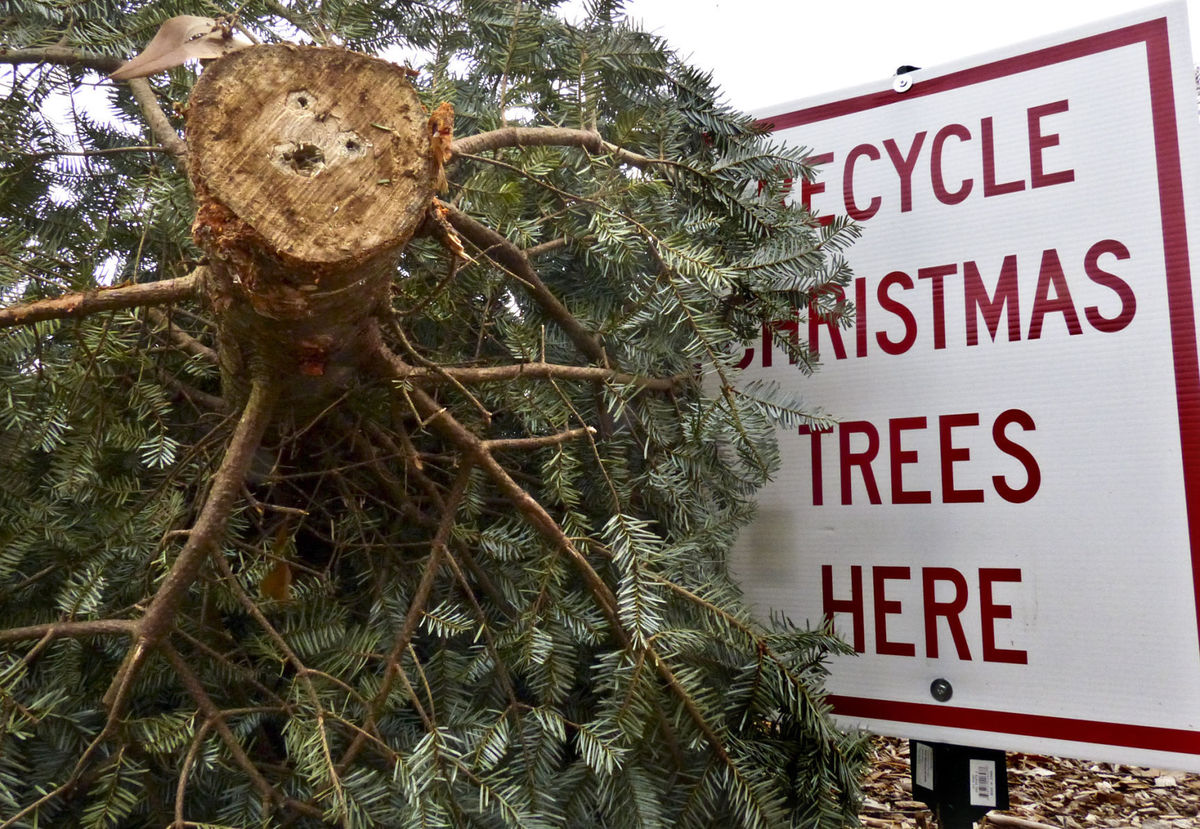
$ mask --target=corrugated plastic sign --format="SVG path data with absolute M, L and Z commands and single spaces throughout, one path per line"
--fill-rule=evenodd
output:
M 856 275 L 844 294 L 857 308 L 850 328 L 833 327 L 805 310 L 773 327 L 818 349 L 823 368 L 803 378 L 766 339 L 744 354 L 753 374 L 796 385 L 807 401 L 839 419 L 831 429 L 804 428 L 782 435 L 783 470 L 761 496 L 759 519 L 743 534 L 735 566 L 756 606 L 815 623 L 828 616 L 859 654 L 832 661 L 831 699 L 842 721 L 896 736 L 1200 770 L 1200 401 L 1195 310 L 1199 131 L 1184 4 L 1178 2 L 1017 49 L 762 114 L 780 140 L 810 148 L 818 177 L 793 191 L 821 216 L 848 215 L 860 222 L 864 236 L 847 254 Z

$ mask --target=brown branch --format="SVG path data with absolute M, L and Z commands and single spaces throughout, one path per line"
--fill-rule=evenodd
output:
M 168 304 L 190 298 L 195 294 L 200 268 L 188 275 L 173 279 L 108 288 L 101 288 L 23 304 L 0 309 L 0 328 L 16 326 L 45 320 L 81 317 L 103 311 L 143 306 Z
M 540 362 L 530 362 L 511 365 L 483 367 L 441 367 L 436 370 L 409 366 L 402 363 L 394 366 L 394 378 L 436 382 L 439 377 L 444 376 L 462 383 L 504 382 L 521 378 L 611 382 L 616 384 L 637 386 L 660 391 L 670 391 L 678 387 L 684 377 L 658 378 L 628 374 L 597 366 L 573 366 Z
M 164 642 L 162 646 L 164 654 L 205 720 L 204 725 L 213 724 L 236 763 L 248 776 L 269 810 L 271 805 L 279 800 L 279 795 L 258 769 L 247 755 L 226 722 L 223 713 L 207 694 L 200 680 L 191 669 L 187 662 L 169 642 Z
M 134 634 L 136 625 L 135 620 L 107 619 L 68 622 L 57 622 L 9 629 L 0 631 L 0 645 L 46 637 L 54 638 L 85 638 L 98 635 Z
M 128 81 L 129 86 L 153 134 L 166 151 L 186 165 L 187 149 L 186 143 L 178 134 L 170 123 L 147 79 L 143 78 L 135 78 Z
M 18 65 L 23 64 L 49 64 L 89 68 L 105 73 L 112 72 L 125 62 L 120 58 L 85 52 L 62 46 L 50 46 L 39 48 L 15 49 L 0 46 L 0 64 Z
M 736 774 L 738 770 L 734 767 L 732 759 L 725 749 L 719 737 L 706 720 L 685 688 L 683 688 L 678 679 L 666 664 L 664 659 L 652 649 L 648 648 L 650 658 L 654 664 L 656 671 L 681 703 L 691 719 L 710 744 L 713 750 L 732 772 Z
M 149 652 L 163 641 L 173 625 L 177 611 L 187 591 L 198 576 L 203 563 L 218 546 L 225 534 L 228 521 L 243 482 L 271 417 L 277 392 L 272 383 L 255 381 L 205 501 L 183 547 L 137 625 L 135 639 L 122 665 L 115 674 L 104 699 L 109 709 L 110 725 L 120 717 L 138 670 Z
M 379 689 L 367 713 L 367 729 L 372 727 L 388 697 L 397 674 L 401 672 L 400 663 L 405 651 L 409 646 L 430 597 L 437 573 L 448 554 L 447 545 L 450 539 L 458 509 L 465 496 L 473 463 L 469 460 L 462 463 L 442 511 L 442 519 L 430 546 L 430 555 L 410 604 L 403 625 L 397 633 L 391 650 L 387 657 L 384 673 Z M 345 769 L 358 754 L 365 740 L 365 735 L 360 733 L 354 739 L 339 762 L 339 768 Z
M 496 585 L 487 570 L 479 564 L 466 544 L 459 543 L 455 545 L 456 555 L 463 561 L 478 585 L 488 596 L 500 612 L 511 619 L 516 619 L 516 610 Z
M 594 597 L 612 625 L 614 634 L 626 647 L 629 643 L 629 638 L 619 620 L 616 597 L 604 581 L 544 507 L 513 479 L 500 463 L 492 456 L 487 443 L 477 437 L 420 388 L 413 388 L 407 393 L 419 417 L 439 430 L 451 443 L 485 470 L 503 494 L 532 525 L 570 558 L 583 577 Z M 373 342 L 375 367 L 388 377 L 395 366 L 406 366 L 400 358 L 389 351 L 380 340 Z
M 503 148 L 541 146 L 564 146 L 581 148 L 594 155 L 609 154 L 618 162 L 641 168 L 657 163 L 665 163 L 624 149 L 604 141 L 599 132 L 559 127 L 506 127 L 500 129 L 461 138 L 451 142 L 451 152 L 455 155 L 472 155 Z
M 274 701 L 276 707 L 286 710 L 288 704 L 273 691 L 262 684 L 251 669 L 244 665 L 233 661 L 227 656 L 182 629 L 178 629 L 175 634 L 184 640 L 195 649 L 202 651 L 209 658 L 225 667 L 230 673 L 237 674 L 241 680 L 253 686 L 263 699 L 269 699 Z
M 601 365 L 607 365 L 607 359 L 598 337 L 584 326 L 548 288 L 534 269 L 524 251 L 500 234 L 454 207 L 440 202 L 436 203 L 445 208 L 451 224 L 462 236 L 474 245 L 487 257 L 518 278 L 534 299 L 553 320 L 562 328 L 581 351 L 591 360 Z
M 166 330 L 167 336 L 181 348 L 190 354 L 200 357 L 211 364 L 215 365 L 219 362 L 216 350 L 206 345 L 177 326 L 166 314 L 154 307 L 146 307 L 146 314 L 154 324 Z
M 596 430 L 592 427 L 585 427 L 567 430 L 555 434 L 525 438 L 495 439 L 483 441 L 484 448 L 490 452 L 496 450 L 521 450 L 525 451 L 568 442 L 578 438 L 594 434 Z
M 422 703 L 416 690 L 404 671 L 399 671 L 396 675 L 399 679 L 407 697 L 412 704 L 428 733 L 434 733 L 436 726 L 434 720 Z M 414 668 L 421 671 L 414 649 L 410 645 L 406 650 L 414 661 Z M 440 766 L 442 761 L 439 755 L 437 759 Z
M 477 437 L 423 390 L 414 386 L 407 393 L 418 417 L 435 428 L 486 472 L 501 492 L 532 526 L 572 561 L 598 605 L 609 621 L 613 635 L 625 650 L 634 650 L 634 644 L 621 622 L 616 597 L 607 584 L 579 549 L 542 505 L 512 478 L 508 472 L 493 456 L 488 442 Z M 636 649 L 646 653 L 660 678 L 680 702 L 688 716 L 710 745 L 713 751 L 734 774 L 738 771 L 721 740 L 663 658 L 648 645 L 640 645 Z M 378 340 L 374 343 L 376 364 L 386 375 L 394 365 L 405 365 Z M 668 719 L 660 713 L 663 727 L 669 731 L 671 727 Z M 673 734 L 667 741 L 674 744 Z
M 525 251 L 526 258 L 532 259 L 565 247 L 571 242 L 567 237 L 560 237 L 526 248 Z
M 413 667 L 420 681 L 425 693 L 425 698 L 428 704 L 428 713 L 426 714 L 408 677 L 402 670 L 399 674 L 400 678 L 405 684 L 411 699 L 416 705 L 427 730 L 431 732 L 435 730 L 437 721 L 436 701 L 427 673 L 423 667 L 418 653 L 410 641 L 406 650 L 412 662 Z M 444 555 L 444 560 L 450 560 L 452 556 Z
M 222 398 L 200 390 L 178 379 L 165 370 L 160 368 L 155 371 L 158 379 L 167 387 L 193 404 L 198 409 L 202 409 L 213 412 L 223 412 L 226 408 L 226 401 Z
M 206 720 L 197 731 L 186 755 L 176 783 L 175 804 L 175 820 L 170 829 L 181 829 L 190 823 L 184 820 L 183 813 L 187 785 L 193 765 L 209 729 L 213 724 L 212 720 Z
M 144 146 L 132 146 L 80 151 L 52 151 L 36 153 L 22 153 L 21 157 L 26 160 L 36 161 L 59 157 L 83 157 L 87 158 L 135 152 L 154 153 L 161 153 L 166 152 L 166 148 L 156 145 L 148 145 Z

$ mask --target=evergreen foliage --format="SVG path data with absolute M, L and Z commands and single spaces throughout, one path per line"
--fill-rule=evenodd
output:
M 0 306 L 0 579 L 0 826 L 837 827 L 855 823 L 862 741 L 835 728 L 822 698 L 823 658 L 846 647 L 826 631 L 752 618 L 726 563 L 737 532 L 752 518 L 754 493 L 778 467 L 775 428 L 811 420 L 802 403 L 768 386 L 738 380 L 742 347 L 798 308 L 844 318 L 839 292 L 848 275 L 839 254 L 855 232 L 841 221 L 822 228 L 785 196 L 788 184 L 809 174 L 802 152 L 780 146 L 721 100 L 711 81 L 623 19 L 619 0 L 590 0 L 583 22 L 564 23 L 553 0 L 250 1 L 226 10 L 198 0 L 10 0 L 0 22 Z M 394 276 L 393 316 L 380 325 L 391 366 L 326 404 L 254 421 L 255 397 L 241 410 L 223 398 L 212 309 L 192 299 L 123 293 L 188 276 L 204 257 L 191 241 L 192 195 L 170 141 L 147 126 L 155 107 L 101 76 L 145 44 L 166 17 L 231 13 L 259 41 L 317 41 L 409 62 L 427 107 L 453 102 L 457 138 L 445 200 L 470 260 L 460 265 L 434 236 L 408 244 Z M 171 120 L 196 77 L 191 66 L 155 76 L 146 87 Z M 168 574 L 184 581 L 161 636 L 135 657 L 152 603 L 167 605 Z M 207 514 L 220 518 L 212 547 L 184 574 L 182 547 L 201 544 Z M 508 141 L 506 127 L 548 128 L 546 142 Z M 802 371 L 812 367 L 803 345 L 776 334 Z

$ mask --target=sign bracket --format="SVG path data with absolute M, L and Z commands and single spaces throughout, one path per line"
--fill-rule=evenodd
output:
M 1007 809 L 1009 804 L 1006 768 L 1006 755 L 1004 751 L 917 740 L 910 740 L 910 763 L 913 797 L 927 804 L 933 812 L 940 829 L 974 829 L 977 821 L 993 809 Z

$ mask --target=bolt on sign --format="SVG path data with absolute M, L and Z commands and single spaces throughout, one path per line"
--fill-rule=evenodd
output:
M 807 402 L 837 418 L 829 428 L 810 426 L 781 435 L 782 469 L 760 499 L 759 517 L 740 539 L 735 566 L 754 605 L 816 624 L 827 618 L 858 654 L 834 659 L 828 685 L 834 710 L 846 724 L 903 737 L 1200 770 L 1200 393 L 1196 333 L 1200 192 L 1200 133 L 1184 3 L 1177 2 L 1010 50 L 762 114 L 779 140 L 811 149 L 817 177 L 790 192 L 825 221 L 842 214 L 859 222 L 863 236 L 847 253 L 855 275 L 843 294 L 856 307 L 852 324 L 842 328 L 803 308 L 771 325 L 742 358 L 752 375 L 796 385 Z M 798 337 L 819 353 L 822 368 L 804 379 L 771 342 L 776 336 Z

